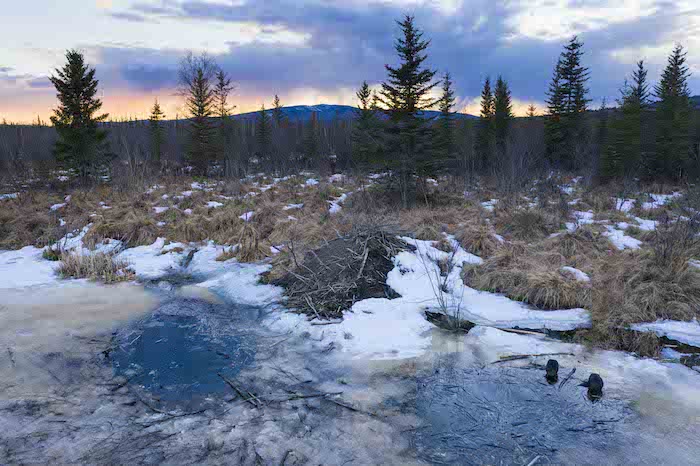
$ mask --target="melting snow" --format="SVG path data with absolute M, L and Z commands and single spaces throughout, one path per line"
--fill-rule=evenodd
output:
M 631 249 L 639 249 L 642 243 L 641 241 L 629 236 L 626 236 L 623 231 L 616 229 L 611 226 L 607 226 L 608 232 L 603 233 L 618 250 Z
M 305 184 L 308 186 L 318 185 L 319 184 L 318 180 L 311 178 L 306 180 Z
M 156 214 L 160 214 L 168 210 L 170 208 L 166 206 L 164 207 L 157 206 L 153 208 Z
M 5 194 L 0 194 L 0 200 L 10 199 L 14 199 L 18 197 L 19 195 L 19 193 L 9 193 Z
M 163 253 L 176 247 L 187 248 L 187 245 L 180 243 L 172 243 L 166 246 L 165 243 L 165 238 L 158 238 L 153 244 L 145 246 L 140 246 L 125 250 L 118 254 L 117 258 L 127 261 L 140 279 L 156 279 L 165 275 L 178 269 L 182 260 L 184 253 L 171 252 Z
M 45 260 L 42 257 L 43 250 L 32 246 L 28 246 L 21 249 L 13 251 L 0 251 L 0 289 L 20 288 L 39 285 L 51 284 L 58 280 L 54 272 L 56 263 Z
M 486 201 L 481 203 L 482 207 L 488 211 L 493 212 L 495 205 L 500 201 L 497 199 L 492 199 L 488 201 Z
M 570 275 L 573 278 L 578 281 L 585 282 L 590 282 L 591 280 L 589 276 L 584 272 L 576 268 L 568 266 L 563 266 L 560 270 L 565 273 Z
M 52 211 L 55 211 L 64 207 L 65 207 L 66 203 L 58 203 L 60 204 L 55 204 L 50 207 L 51 212 Z
M 282 208 L 285 210 L 300 209 L 304 207 L 304 204 L 302 203 L 298 203 L 300 204 L 289 204 Z
M 659 320 L 651 323 L 640 323 L 631 325 L 631 329 L 638 331 L 648 332 L 652 332 L 661 337 L 665 336 L 670 339 L 693 346 L 700 347 L 700 323 L 696 320 L 688 322 L 683 321 L 663 320 Z
M 212 208 L 217 208 L 222 206 L 225 204 L 215 201 L 211 201 L 207 202 L 207 207 Z
M 255 213 L 254 211 L 249 211 L 239 216 L 241 219 L 247 222 L 251 220 L 253 217 Z

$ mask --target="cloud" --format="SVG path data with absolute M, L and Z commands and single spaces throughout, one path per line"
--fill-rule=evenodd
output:
M 54 88 L 53 84 L 48 77 L 39 77 L 33 78 L 27 80 L 26 82 L 29 87 L 33 89 L 52 89 Z
M 501 75 L 509 82 L 514 98 L 523 103 L 542 102 L 555 63 L 565 41 L 576 31 L 585 43 L 585 64 L 591 68 L 590 90 L 592 99 L 613 98 L 637 59 L 646 57 L 652 81 L 656 79 L 675 40 L 698 44 L 688 57 L 691 67 L 700 63 L 700 16 L 691 2 L 654 0 L 457 0 L 442 3 L 435 0 L 346 0 L 335 2 L 323 0 L 161 0 L 134 4 L 129 8 L 106 12 L 122 28 L 126 23 L 157 22 L 180 38 L 196 29 L 200 43 L 212 39 L 212 57 L 237 81 L 240 98 L 264 100 L 277 93 L 286 101 L 308 95 L 308 99 L 339 98 L 346 102 L 364 79 L 375 85 L 386 77 L 384 65 L 397 63 L 394 41 L 400 30 L 395 22 L 407 13 L 415 15 L 417 24 L 431 41 L 428 64 L 441 72 L 450 69 L 460 102 L 471 109 L 485 77 Z M 80 44 L 96 67 L 102 88 L 134 94 L 170 93 L 176 84 L 178 62 L 187 51 L 176 47 L 177 42 L 167 42 L 167 48 L 139 43 L 104 43 Z M 692 78 L 691 87 L 700 94 L 700 73 Z M 205 38 L 207 29 L 216 30 L 218 35 Z
M 110 12 L 109 15 L 111 17 L 117 19 L 131 22 L 142 23 L 148 22 L 147 18 L 142 15 L 136 13 L 128 12 Z

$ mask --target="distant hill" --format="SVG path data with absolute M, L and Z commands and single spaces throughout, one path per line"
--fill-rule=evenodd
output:
M 690 97 L 691 104 L 691 108 L 698 110 L 700 110 L 700 95 L 698 95 Z M 650 104 L 651 109 L 652 108 L 656 108 L 658 104 L 658 100 Z
M 304 105 L 284 107 L 281 110 L 288 120 L 294 122 L 304 122 L 310 120 L 311 115 L 315 113 L 319 121 L 328 122 L 335 119 L 342 120 L 351 120 L 356 117 L 358 109 L 355 107 L 344 105 L 319 104 L 319 105 L 308 106 Z M 259 112 L 250 112 L 236 115 L 232 118 L 242 121 L 257 120 Z M 457 113 L 454 118 L 461 119 L 477 119 L 478 117 L 472 115 Z M 424 111 L 423 116 L 427 118 L 433 118 L 440 114 L 438 111 Z M 266 110 L 270 114 L 273 110 Z

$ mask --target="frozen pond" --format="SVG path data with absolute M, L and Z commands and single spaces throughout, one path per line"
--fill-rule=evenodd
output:
M 161 305 L 149 316 L 119 331 L 111 358 L 116 374 L 127 378 L 131 384 L 141 386 L 164 406 L 175 407 L 179 405 L 189 410 L 196 409 L 208 396 L 226 391 L 226 384 L 219 374 L 233 379 L 241 370 L 252 362 L 255 354 L 255 340 L 249 328 L 260 319 L 261 309 L 251 306 L 222 304 L 189 298 L 173 298 Z
M 132 284 L 108 287 L 82 282 L 63 282 L 36 288 L 2 290 L 0 301 L 0 464 L 52 463 L 61 464 L 491 464 L 511 465 L 544 464 L 698 464 L 697 438 L 700 434 L 700 375 L 682 365 L 637 358 L 625 353 L 592 350 L 539 336 L 514 334 L 479 325 L 466 334 L 452 334 L 431 327 L 408 292 L 400 300 L 368 300 L 343 322 L 309 323 L 303 318 L 269 306 L 278 291 L 256 283 L 264 265 L 214 264 L 207 273 L 183 287 L 157 283 L 150 288 Z M 502 362 L 501 356 L 559 353 L 560 381 L 575 367 L 576 371 L 566 385 L 548 385 L 544 378 L 545 356 Z M 592 404 L 579 384 L 595 371 L 605 379 L 604 398 Z M 249 395 L 240 397 L 219 373 Z

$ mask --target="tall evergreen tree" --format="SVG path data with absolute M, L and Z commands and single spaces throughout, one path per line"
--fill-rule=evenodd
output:
M 58 135 L 54 150 L 57 160 L 67 168 L 74 169 L 83 180 L 90 175 L 97 175 L 97 171 L 105 165 L 107 152 L 105 141 L 106 132 L 98 126 L 107 119 L 108 114 L 97 114 L 102 106 L 101 100 L 96 97 L 98 81 L 95 77 L 95 70 L 87 65 L 82 54 L 75 50 L 67 50 L 66 55 L 67 62 L 62 69 L 55 69 L 55 75 L 49 78 L 56 89 L 59 103 L 51 119 Z
M 437 102 L 430 96 L 431 90 L 440 83 L 434 81 L 436 71 L 426 68 L 424 63 L 427 58 L 425 52 L 430 44 L 429 40 L 423 39 L 423 33 L 415 26 L 413 17 L 408 15 L 399 23 L 403 35 L 395 41 L 395 49 L 401 62 L 397 68 L 385 64 L 388 75 L 387 81 L 383 83 L 379 99 L 386 108 L 388 119 L 386 134 L 388 141 L 386 153 L 388 162 L 398 172 L 402 204 L 405 209 L 414 203 L 411 195 L 415 189 L 414 174 L 428 162 L 424 157 L 429 154 L 430 131 L 429 124 L 419 113 L 431 107 Z
M 180 73 L 180 92 L 185 98 L 185 107 L 190 118 L 189 131 L 189 144 L 187 150 L 188 159 L 192 165 L 194 173 L 198 175 L 207 175 L 209 164 L 215 155 L 215 145 L 216 133 L 212 120 L 216 110 L 216 97 L 214 89 L 214 81 L 217 68 L 213 61 L 206 55 L 195 56 L 189 53 L 181 62 Z
M 454 117 L 455 113 L 453 109 L 456 100 L 450 73 L 446 71 L 442 80 L 442 92 L 438 103 L 440 112 L 439 118 L 436 128 L 437 131 L 436 136 L 436 151 L 433 168 L 431 167 L 433 171 L 445 166 L 454 159 L 455 153 L 455 124 Z
M 270 114 L 265 108 L 264 102 L 258 114 L 255 130 L 258 147 L 259 161 L 262 163 L 270 161 L 272 154 L 272 132 Z
M 685 174 L 691 152 L 689 133 L 691 108 L 690 101 L 690 93 L 687 82 L 690 75 L 686 62 L 687 53 L 681 45 L 677 45 L 668 59 L 667 65 L 662 74 L 661 80 L 654 89 L 655 95 L 659 100 L 656 115 L 656 152 L 649 165 L 649 176 L 665 176 L 675 178 L 680 178 Z
M 285 116 L 282 109 L 283 109 L 279 96 L 276 94 L 274 97 L 272 112 L 273 121 L 276 127 L 281 128 L 285 120 Z
M 545 121 L 545 131 L 546 151 L 548 162 L 553 165 L 557 165 L 562 157 L 563 150 L 565 139 L 565 132 L 564 121 L 566 110 L 565 110 L 563 89 L 562 82 L 562 60 L 560 56 L 557 62 L 547 93 L 547 111 Z
M 507 141 L 513 116 L 511 94 L 507 84 L 500 75 L 497 80 L 494 96 L 493 104 L 494 114 L 494 130 L 496 146 L 499 157 L 504 157 L 506 152 Z
M 162 125 L 165 115 L 162 110 L 157 99 L 156 99 L 152 108 L 149 120 L 149 127 L 151 138 L 151 162 L 155 169 L 160 170 L 163 146 L 165 142 L 165 138 L 164 129 Z
M 587 129 L 585 117 L 589 102 L 587 85 L 590 75 L 589 70 L 582 65 L 583 51 L 583 44 L 575 35 L 566 45 L 557 62 L 547 95 L 548 114 L 545 126 L 548 158 L 553 165 L 568 168 L 575 168 L 576 161 L 575 157 L 586 143 L 585 133 Z
M 357 117 L 353 123 L 352 132 L 352 159 L 354 164 L 361 172 L 365 172 L 371 167 L 378 165 L 381 147 L 380 123 L 377 117 L 377 110 L 374 105 L 373 96 L 368 84 L 365 80 L 356 94 L 359 101 L 357 113 Z
M 632 85 L 626 81 L 620 92 L 621 96 L 618 100 L 620 115 L 610 126 L 609 140 L 605 145 L 601 167 L 601 174 L 604 179 L 619 177 L 632 177 L 637 175 L 642 165 L 647 163 L 646 157 L 642 150 L 642 115 L 644 110 L 648 105 L 649 96 L 648 85 L 646 80 L 647 72 L 642 61 L 638 61 L 636 70 L 632 73 Z
M 235 105 L 230 105 L 229 101 L 229 97 L 231 93 L 235 88 L 229 75 L 220 68 L 216 74 L 216 83 L 214 89 L 215 115 L 218 120 L 217 155 L 217 159 L 223 163 L 224 167 L 224 173 L 227 175 L 236 174 L 237 165 L 236 154 L 234 146 L 233 129 L 233 121 L 231 118 L 231 112 L 235 109 Z
M 319 163 L 321 156 L 321 147 L 319 133 L 318 116 L 316 112 L 312 112 L 309 122 L 306 125 L 302 142 L 302 147 L 303 155 L 307 168 L 312 168 Z
M 480 161 L 480 167 L 484 169 L 488 168 L 492 162 L 494 146 L 494 98 L 490 79 L 488 76 L 485 81 L 481 94 L 481 104 L 480 117 L 477 136 L 475 140 L 475 151 Z

